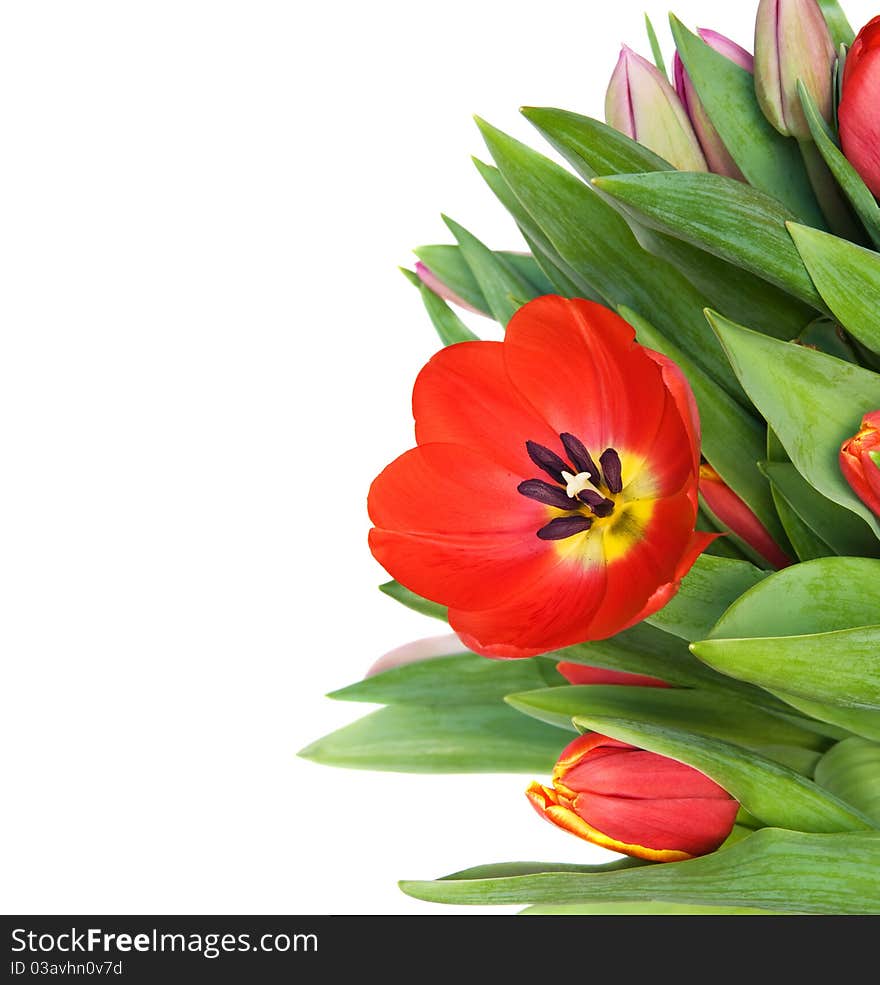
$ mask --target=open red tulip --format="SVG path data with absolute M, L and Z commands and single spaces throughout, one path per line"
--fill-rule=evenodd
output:
M 370 549 L 392 576 L 415 593 L 449 607 L 449 622 L 468 647 L 487 656 L 526 657 L 588 640 L 610 637 L 663 607 L 712 536 L 695 532 L 699 462 L 699 428 L 694 399 L 681 371 L 668 359 L 637 344 L 633 328 L 610 310 L 591 302 L 546 296 L 528 303 L 511 319 L 504 342 L 468 342 L 444 348 L 421 370 L 412 395 L 418 446 L 398 458 L 376 478 L 369 493 Z
M 839 113 L 839 125 L 841 144 L 845 154 L 875 196 L 880 197 L 880 16 L 876 16 L 860 31 L 847 56 Z
M 526 794 L 537 811 L 549 821 L 587 841 L 620 853 L 659 862 L 679 861 L 713 852 L 727 839 L 734 825 L 739 805 L 721 786 L 691 766 L 595 733 L 579 736 L 563 751 L 553 773 L 553 788 L 533 782 Z

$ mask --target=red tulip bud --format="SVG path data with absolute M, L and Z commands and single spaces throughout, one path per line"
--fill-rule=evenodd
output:
M 741 498 L 726 485 L 716 471 L 708 465 L 704 464 L 700 468 L 699 491 L 709 509 L 721 523 L 775 567 L 779 569 L 790 566 L 793 562 L 780 548 L 758 518 Z
M 702 103 L 677 51 L 674 60 L 675 88 L 688 114 L 711 171 L 745 182 L 745 177 L 727 150 Z M 750 53 L 723 35 L 709 30 L 699 29 L 698 34 L 704 42 L 724 56 L 749 72 L 753 72 L 754 58 Z
M 446 285 L 423 263 L 417 262 L 415 266 L 415 271 L 422 283 L 441 298 L 452 303 L 465 310 L 478 314 L 482 313 L 454 292 Z
M 844 442 L 840 454 L 840 467 L 849 484 L 862 501 L 876 514 L 880 517 L 880 409 L 864 416 L 860 431 L 853 437 Z
M 564 750 L 554 770 L 552 789 L 534 782 L 526 793 L 536 810 L 554 824 L 586 840 L 616 852 L 660 862 L 683 860 L 712 852 L 724 842 L 733 828 L 739 805 L 723 788 L 693 767 L 595 733 L 579 736 Z
M 629 686 L 667 688 L 671 686 L 666 682 L 650 676 L 612 670 L 569 662 L 560 662 L 557 666 L 558 671 L 571 685 L 622 685 Z
M 875 196 L 880 197 L 880 16 L 873 19 L 861 30 L 847 56 L 839 113 L 840 140 L 845 154 Z

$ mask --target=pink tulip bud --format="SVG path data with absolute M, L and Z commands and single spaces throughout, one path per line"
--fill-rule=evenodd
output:
M 682 171 L 707 171 L 707 164 L 696 135 L 681 100 L 661 72 L 648 61 L 624 45 L 607 91 L 605 113 L 608 124 L 651 150 Z
M 405 644 L 390 651 L 382 656 L 370 667 L 365 676 L 370 677 L 389 670 L 430 659 L 448 655 L 467 652 L 467 649 L 455 633 L 418 640 Z
M 484 314 L 463 299 L 442 282 L 430 269 L 421 262 L 416 262 L 415 267 L 415 272 L 424 285 L 434 293 L 445 300 L 450 302 L 463 309 L 478 314 Z
M 790 566 L 792 562 L 776 543 L 758 518 L 743 500 L 725 484 L 717 472 L 708 465 L 704 464 L 700 467 L 699 491 L 709 509 L 721 523 L 775 567 L 781 569 Z
M 761 0 L 757 14 L 755 40 L 755 77 L 757 98 L 768 121 L 784 136 L 792 136 L 802 141 L 811 140 L 811 134 L 801 103 L 797 87 L 798 79 L 802 82 L 826 120 L 830 122 L 832 117 L 832 72 L 836 57 L 836 51 L 828 27 L 817 0 Z
M 880 197 L 880 16 L 873 19 L 861 30 L 847 56 L 839 113 L 839 125 L 841 142 L 844 153 L 874 195 Z
M 699 141 L 710 171 L 742 181 L 746 179 L 723 143 L 695 89 L 692 81 L 685 68 L 680 55 L 676 53 L 674 61 L 674 76 L 676 90 L 687 112 Z M 698 34 L 706 44 L 747 71 L 753 72 L 754 60 L 751 54 L 731 40 L 716 32 L 699 28 Z
M 563 752 L 555 768 L 552 788 L 533 782 L 526 795 L 541 816 L 582 839 L 620 853 L 657 862 L 679 861 L 711 853 L 727 839 L 734 825 L 739 805 L 722 787 L 694 768 L 676 761 L 594 733 L 579 736 Z

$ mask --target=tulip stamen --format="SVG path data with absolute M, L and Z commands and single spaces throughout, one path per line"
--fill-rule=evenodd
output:
M 607 519 L 613 515 L 616 508 L 614 497 L 623 492 L 622 465 L 619 453 L 613 448 L 606 449 L 600 458 L 601 468 L 597 467 L 588 450 L 578 438 L 570 433 L 562 433 L 559 438 L 574 466 L 549 449 L 533 441 L 526 442 L 527 451 L 532 462 L 555 480 L 555 485 L 539 478 L 522 482 L 517 488 L 520 494 L 550 507 L 568 512 L 573 515 L 556 518 L 538 531 L 537 536 L 543 540 L 562 540 L 589 531 L 596 519 Z

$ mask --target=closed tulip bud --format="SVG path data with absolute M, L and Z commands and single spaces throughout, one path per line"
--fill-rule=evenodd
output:
M 454 292 L 445 284 L 422 262 L 416 262 L 415 267 L 416 274 L 424 285 L 444 300 L 448 301 L 465 310 L 478 314 L 482 313 Z
M 792 136 L 802 141 L 811 140 L 811 134 L 799 97 L 797 83 L 801 80 L 823 116 L 830 122 L 832 117 L 832 72 L 836 57 L 833 40 L 817 0 L 761 0 L 757 13 L 755 40 L 755 82 L 758 101 L 768 121 L 784 136 Z
M 874 194 L 880 198 L 880 16 L 873 19 L 861 30 L 847 56 L 838 115 L 841 144 L 845 155 Z
M 840 454 L 840 468 L 853 490 L 865 504 L 880 517 L 880 409 L 865 416 L 859 432 L 843 444 Z
M 710 170 L 715 173 L 743 181 L 745 177 L 727 150 L 698 95 L 680 56 L 677 52 L 674 61 L 674 77 L 676 90 L 689 117 Z M 753 72 L 754 60 L 750 53 L 723 35 L 713 31 L 699 29 L 698 34 L 705 43 L 724 56 L 749 72 Z
M 708 171 L 707 164 L 696 135 L 680 99 L 663 74 L 652 64 L 624 45 L 607 91 L 605 111 L 608 124 L 653 151 L 681 171 Z
M 790 566 L 793 562 L 776 543 L 758 518 L 748 506 L 721 478 L 711 466 L 704 464 L 700 468 L 699 491 L 709 509 L 721 523 L 771 564 L 778 569 Z
M 651 676 L 618 671 L 597 667 L 568 662 L 559 662 L 556 669 L 571 685 L 618 685 L 644 687 L 666 688 L 670 686 L 667 682 Z
M 725 841 L 733 829 L 739 805 L 723 788 L 699 771 L 687 765 L 598 734 L 581 735 L 564 750 L 554 770 L 552 789 L 534 782 L 526 793 L 534 808 L 549 821 L 587 841 L 623 854 L 660 862 L 684 860 L 712 852 Z

